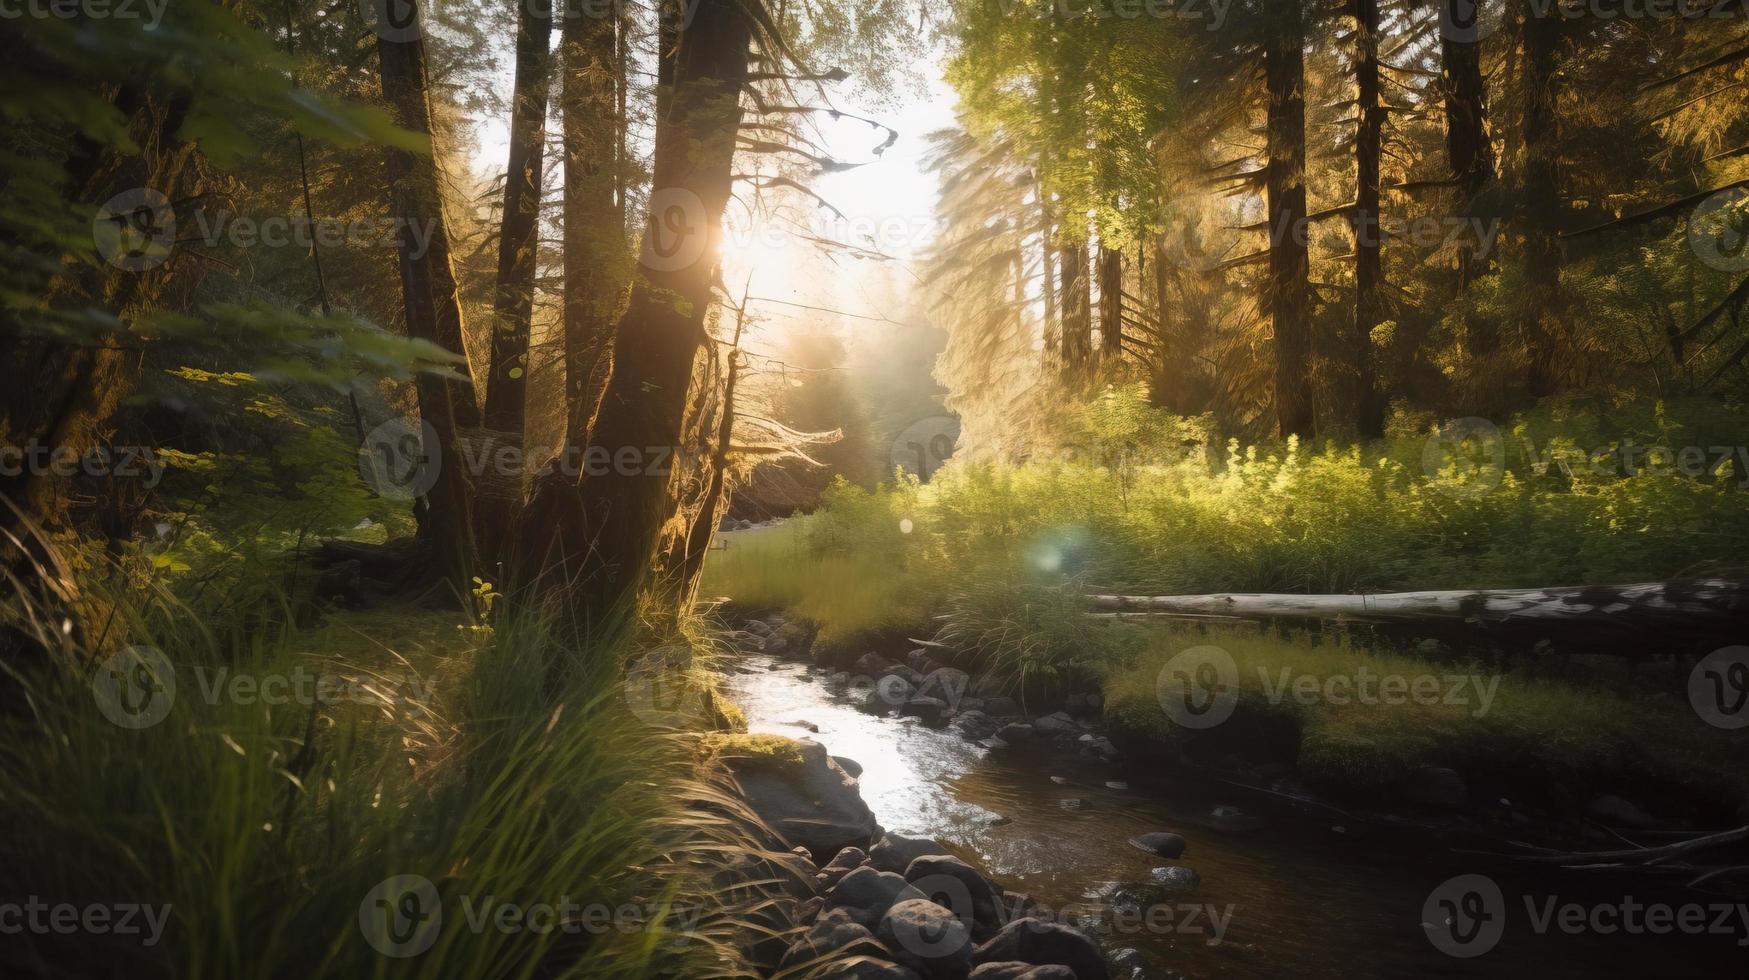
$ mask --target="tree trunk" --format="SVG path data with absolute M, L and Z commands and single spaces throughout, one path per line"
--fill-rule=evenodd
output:
M 1265 57 L 1265 73 L 1268 98 L 1266 192 L 1270 223 L 1268 306 L 1273 320 L 1275 363 L 1275 400 L 1280 435 L 1309 439 L 1314 431 L 1308 250 L 1306 237 L 1305 122 L 1303 57 L 1304 33 L 1300 0 L 1268 0 Z
M 637 465 L 586 472 L 576 485 L 542 480 L 526 514 L 517 579 L 518 591 L 562 585 L 571 629 L 590 630 L 627 613 L 647 580 L 663 527 L 673 513 L 674 484 L 680 468 L 670 457 L 682 443 L 691 383 L 711 301 L 722 215 L 730 195 L 732 164 L 748 70 L 749 21 L 734 0 L 700 0 L 691 20 L 682 22 L 664 6 L 664 33 L 678 42 L 665 48 L 656 136 L 650 209 L 639 272 L 625 313 L 618 320 L 610 379 L 590 436 L 590 445 L 616 458 L 636 456 Z
M 736 324 L 729 350 L 729 359 L 724 382 L 721 411 L 715 436 L 707 486 L 701 506 L 688 532 L 684 553 L 678 567 L 676 589 L 679 608 L 689 609 L 695 600 L 703 567 L 717 528 L 730 503 L 729 481 L 735 410 L 735 402 L 742 364 L 741 346 L 746 318 L 745 296 L 741 307 L 736 310 Z
M 1378 0 L 1352 0 L 1352 11 L 1356 24 L 1357 133 L 1356 138 L 1357 181 L 1356 206 L 1353 218 L 1355 241 L 1355 302 L 1352 344 L 1356 382 L 1353 422 L 1361 438 L 1381 438 L 1384 433 L 1384 409 L 1375 377 L 1372 332 L 1383 318 L 1380 288 L 1382 281 L 1382 232 L 1380 223 L 1381 147 L 1387 112 L 1381 100 L 1378 43 L 1380 13 Z
M 1058 255 L 1061 287 L 1059 298 L 1061 309 L 1061 360 L 1064 382 L 1072 386 L 1084 385 L 1088 379 L 1092 350 L 1091 280 L 1089 274 L 1089 247 L 1084 243 L 1060 247 Z
M 1211 618 L 1317 620 L 1406 625 L 1421 628 L 1445 626 L 1485 631 L 1496 639 L 1533 642 L 1545 638 L 1586 643 L 1587 650 L 1597 650 L 1599 644 L 1616 651 L 1642 654 L 1686 652 L 1712 644 L 1729 644 L 1741 638 L 1741 624 L 1749 613 L 1749 583 L 1725 578 L 1670 582 L 1538 589 L 1432 591 L 1368 595 L 1224 594 L 1177 596 L 1088 596 L 1094 610 L 1205 619 Z
M 1536 4 L 1525 6 L 1523 28 L 1525 105 L 1522 129 L 1525 161 L 1521 202 L 1524 247 L 1521 255 L 1522 293 L 1519 313 L 1520 341 L 1529 357 L 1525 388 L 1534 398 L 1552 394 L 1557 386 L 1559 353 L 1550 325 L 1559 320 L 1561 299 L 1560 276 L 1562 257 L 1557 235 L 1560 211 L 1555 76 L 1562 15 L 1556 10 L 1541 15 Z
M 542 181 L 551 55 L 552 7 L 529 2 L 519 6 L 515 79 L 501 222 L 490 365 L 484 409 L 482 438 L 495 445 L 522 446 L 524 440 L 528 362 L 537 267 Z M 508 536 L 523 493 L 521 469 L 513 474 L 493 474 L 494 478 L 480 481 L 479 543 L 489 565 L 505 558 Z
M 1098 266 L 1100 295 L 1101 367 L 1109 373 L 1122 363 L 1122 303 L 1123 259 L 1121 251 L 1107 248 L 1102 242 L 1098 252 Z
M 1479 39 L 1444 37 L 1442 41 L 1442 74 L 1448 159 L 1453 178 L 1457 183 L 1464 214 L 1472 214 L 1475 198 L 1495 177 L 1495 156 L 1486 126 L 1485 86 L 1481 70 Z M 1487 260 L 1477 255 L 1480 242 L 1462 241 L 1458 257 L 1460 290 L 1487 272 Z M 1469 0 L 1445 0 L 1447 23 L 1456 23 L 1461 11 L 1477 9 L 1478 5 Z
M 585 446 L 612 368 L 614 322 L 626 281 L 625 221 L 620 190 L 624 175 L 618 170 L 624 120 L 618 109 L 618 21 L 610 16 L 575 16 L 565 19 L 561 56 L 563 64 L 562 111 L 564 158 L 564 294 L 563 327 L 566 365 L 567 442 L 574 447 Z
M 391 147 L 386 160 L 394 213 L 400 220 L 396 238 L 408 336 L 433 342 L 463 359 L 454 369 L 463 377 L 451 380 L 426 373 L 416 383 L 422 419 L 436 445 L 424 451 L 437 460 L 437 480 L 425 495 L 427 507 L 420 530 L 440 556 L 443 572 L 458 589 L 464 587 L 477 566 L 473 519 L 473 494 L 462 459 L 459 433 L 477 428 L 480 420 L 463 344 L 462 316 L 448 248 L 435 155 Z M 382 93 L 397 126 L 430 138 L 432 133 L 423 44 L 418 36 L 404 42 L 378 38 Z M 431 236 L 424 248 L 419 241 L 420 229 Z

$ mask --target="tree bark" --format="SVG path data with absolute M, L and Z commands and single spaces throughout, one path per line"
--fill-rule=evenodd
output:
M 1534 398 L 1552 394 L 1557 386 L 1560 353 L 1549 325 L 1559 319 L 1561 302 L 1560 277 L 1562 259 L 1558 236 L 1560 207 L 1555 77 L 1562 16 L 1557 10 L 1539 14 L 1538 4 L 1526 4 L 1523 23 L 1524 77 L 1523 141 L 1524 167 L 1521 212 L 1523 243 L 1521 258 L 1522 291 L 1518 315 L 1520 340 L 1528 357 L 1526 389 Z
M 1275 363 L 1275 400 L 1280 435 L 1310 439 L 1314 430 L 1308 249 L 1306 237 L 1305 126 L 1303 51 L 1305 38 L 1300 0 L 1269 0 L 1265 50 L 1265 76 L 1268 99 L 1266 193 L 1270 222 L 1268 305 L 1273 319 Z
M 690 388 L 712 298 L 723 211 L 729 198 L 735 142 L 742 114 L 740 99 L 747 80 L 751 25 L 735 0 L 701 0 L 689 21 L 680 21 L 665 7 L 664 35 L 676 38 L 658 71 L 666 91 L 660 91 L 649 218 L 639 272 L 625 312 L 617 323 L 612 372 L 590 436 L 591 447 L 638 458 L 640 465 L 585 473 L 576 484 L 542 480 L 526 514 L 517 579 L 518 592 L 561 586 L 570 629 L 591 630 L 627 613 L 648 578 L 663 527 L 674 513 L 675 482 L 681 469 L 670 457 L 682 445 Z
M 1089 251 L 1086 242 L 1060 247 L 1058 257 L 1061 287 L 1059 298 L 1061 310 L 1061 361 L 1064 381 L 1073 387 L 1087 383 L 1092 353 L 1091 280 L 1089 274 Z
M 1089 595 L 1090 608 L 1101 611 L 1199 618 L 1319 620 L 1432 627 L 1443 625 L 1488 631 L 1500 638 L 1527 639 L 1555 638 L 1604 644 L 1638 654 L 1685 652 L 1697 645 L 1738 642 L 1744 617 L 1749 614 L 1749 583 L 1726 578 L 1609 586 L 1589 586 L 1536 589 L 1431 591 L 1367 595 L 1221 594 L 1178 596 Z
M 1098 253 L 1098 267 L 1100 294 L 1101 368 L 1109 373 L 1122 362 L 1122 304 L 1123 258 L 1121 251 L 1108 248 L 1101 242 Z
M 460 378 L 444 378 L 427 372 L 416 383 L 421 416 L 435 443 L 438 478 L 427 494 L 421 531 L 440 557 L 444 573 L 455 587 L 464 588 L 478 565 L 474 537 L 473 492 L 462 462 L 460 432 L 478 428 L 480 419 L 463 343 L 462 315 L 450 257 L 434 152 L 416 154 L 398 147 L 388 150 L 387 165 L 394 214 L 399 220 L 396 238 L 408 336 L 433 342 L 463 359 L 455 368 Z M 379 36 L 378 47 L 382 93 L 397 126 L 430 139 L 432 132 L 424 50 L 421 38 L 395 42 Z M 419 230 L 429 232 L 428 244 L 419 242 Z
M 1481 48 L 1479 39 L 1444 37 L 1442 41 L 1442 76 L 1448 161 L 1466 215 L 1473 213 L 1474 200 L 1496 176 L 1495 154 L 1487 131 L 1485 87 L 1480 62 Z M 1487 259 L 1478 257 L 1480 242 L 1461 241 L 1458 258 L 1460 290 L 1487 272 Z M 1471 0 L 1444 0 L 1447 22 L 1456 24 L 1459 10 L 1477 8 Z M 1486 345 L 1493 338 L 1478 336 L 1476 340 Z
M 500 232 L 491 352 L 481 437 L 493 446 L 505 444 L 521 448 L 524 439 L 528 364 L 537 265 L 542 183 L 551 56 L 552 7 L 530 2 L 519 5 L 515 77 Z M 502 560 L 523 488 L 521 471 L 481 482 L 479 506 L 479 540 L 484 558 L 490 564 Z
M 1381 147 L 1387 111 L 1381 100 L 1378 46 L 1380 13 L 1378 0 L 1352 0 L 1351 12 L 1356 23 L 1357 132 L 1356 137 L 1357 184 L 1353 223 L 1355 239 L 1355 303 L 1351 343 L 1356 379 L 1353 423 L 1361 438 L 1381 438 L 1384 433 L 1384 408 L 1375 377 L 1372 333 L 1383 318 L 1380 288 L 1383 281 L 1380 215 L 1381 177 Z
M 585 446 L 608 379 L 613 353 L 614 317 L 623 295 L 626 279 L 625 221 L 621 200 L 622 173 L 618 169 L 624 122 L 619 110 L 618 21 L 610 13 L 605 16 L 572 16 L 565 19 L 561 52 L 563 75 L 561 99 L 564 157 L 564 273 L 563 327 L 566 371 L 567 441 L 574 447 Z

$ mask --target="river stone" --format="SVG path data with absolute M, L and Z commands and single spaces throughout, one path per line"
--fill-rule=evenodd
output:
M 1177 859 L 1185 852 L 1186 840 L 1178 834 L 1167 832 L 1149 832 L 1131 839 L 1129 843 L 1141 849 L 1169 859 Z
M 874 653 L 866 653 L 854 661 L 851 668 L 855 671 L 870 678 L 878 678 L 895 670 L 894 666 L 883 657 Z
M 926 675 L 943 666 L 931 656 L 927 648 L 917 648 L 908 652 L 905 663 L 912 669 L 918 671 L 921 675 Z
M 1012 698 L 1004 696 L 985 697 L 983 708 L 991 716 L 1000 718 L 1007 717 L 1017 717 L 1022 715 L 1020 707 Z
M 856 922 L 846 914 L 837 914 L 824 917 L 806 932 L 803 938 L 789 948 L 779 964 L 780 968 L 790 968 L 829 958 L 841 958 L 860 955 L 884 959 L 891 955 L 868 928 Z M 843 913 L 842 909 L 833 912 Z
M 859 957 L 833 964 L 830 976 L 836 980 L 840 978 L 851 978 L 851 980 L 922 980 L 918 973 L 906 967 L 879 959 L 864 957 Z
M 1032 737 L 1035 731 L 1032 725 L 1018 722 L 1013 722 L 1002 726 L 996 733 L 997 737 L 1010 744 L 1014 744 L 1026 741 Z
M 807 849 L 816 862 L 851 846 L 866 847 L 875 833 L 875 818 L 859 794 L 856 780 L 834 764 L 823 745 L 810 739 L 794 740 L 801 759 L 800 763 L 774 762 L 764 755 L 740 758 L 724 755 L 724 763 L 736 779 L 750 808 L 792 843 Z
M 888 832 L 868 851 L 873 867 L 880 871 L 901 874 L 906 871 L 914 860 L 925 855 L 949 855 L 948 851 L 933 839 L 908 836 L 900 833 Z
M 908 884 L 900 874 L 878 871 L 866 866 L 850 871 L 826 894 L 828 909 L 846 908 L 850 918 L 872 929 L 892 905 L 900 901 L 926 899 L 922 892 Z
M 838 852 L 829 863 L 822 868 L 823 886 L 828 887 L 834 885 L 851 871 L 868 863 L 867 853 L 860 848 L 848 847 Z
M 969 739 L 976 740 L 988 737 L 996 732 L 996 725 L 984 712 L 976 710 L 961 710 L 951 721 L 951 727 Z
M 1151 873 L 1151 882 L 1155 887 L 1168 894 L 1184 894 L 1195 890 L 1200 884 L 1200 877 L 1193 869 L 1182 866 L 1167 866 L 1153 869 Z
M 1082 734 L 1078 740 L 1083 750 L 1089 753 L 1108 760 L 1116 758 L 1119 753 L 1115 745 L 1107 738 L 1090 734 Z
M 974 936 L 987 937 L 1001 926 L 1000 891 L 989 879 L 967 863 L 952 855 L 923 855 L 912 861 L 905 872 L 905 879 L 932 900 L 954 912 L 971 930 Z
M 1109 980 L 1109 971 L 1097 945 L 1082 932 L 1061 923 L 1031 918 L 1020 918 L 1011 922 L 987 942 L 973 952 L 973 961 L 979 964 L 1008 961 L 1021 961 L 1038 965 L 1059 964 L 1070 968 L 1078 980 Z
M 969 674 L 965 671 L 949 667 L 940 667 L 926 675 L 920 688 L 922 694 L 939 699 L 950 705 L 956 705 L 967 693 L 969 682 Z
M 892 905 L 880 922 L 875 934 L 879 941 L 888 948 L 896 962 L 934 980 L 964 980 L 971 967 L 972 942 L 967 927 L 950 911 L 927 899 L 899 901 Z
M 948 704 L 938 698 L 923 696 L 914 696 L 901 705 L 899 715 L 918 718 L 923 725 L 930 727 L 939 727 L 943 724 L 948 712 Z
M 1036 731 L 1048 734 L 1069 733 L 1079 733 L 1083 730 L 1081 725 L 1073 720 L 1066 712 L 1056 712 L 1035 719 L 1032 724 Z
M 1427 809 L 1445 811 L 1465 809 L 1469 802 L 1468 788 L 1461 776 L 1452 769 L 1437 767 L 1422 767 L 1413 771 L 1403 780 L 1402 791 L 1408 802 L 1415 806 Z
M 914 689 L 910 682 L 895 674 L 889 674 L 881 677 L 868 692 L 863 703 L 863 710 L 877 714 L 883 714 L 889 710 L 901 706 L 913 697 Z

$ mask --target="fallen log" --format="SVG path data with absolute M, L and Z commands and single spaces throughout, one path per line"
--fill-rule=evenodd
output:
M 1457 629 L 1490 631 L 1496 639 L 1548 639 L 1568 646 L 1577 641 L 1603 653 L 1684 653 L 1707 647 L 1749 642 L 1749 581 L 1710 578 L 1613 586 L 1588 586 L 1502 590 L 1462 590 L 1336 595 L 1232 593 L 1167 596 L 1089 595 L 1089 606 L 1096 614 L 1139 615 L 1194 619 L 1299 620 L 1412 627 L 1434 631 Z

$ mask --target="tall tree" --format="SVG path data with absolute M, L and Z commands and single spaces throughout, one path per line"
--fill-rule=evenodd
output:
M 1268 307 L 1273 321 L 1275 370 L 1274 391 L 1279 434 L 1310 438 L 1314 427 L 1309 260 L 1307 236 L 1304 49 L 1305 35 L 1301 0 L 1265 0 L 1265 80 L 1267 99 L 1265 180 L 1270 242 L 1269 251 Z
M 1528 358 L 1525 389 L 1537 398 L 1553 393 L 1558 380 L 1559 353 L 1553 327 L 1561 318 L 1562 292 L 1560 286 L 1562 255 L 1559 241 L 1560 191 L 1556 74 L 1563 15 L 1540 4 L 1524 3 L 1522 29 L 1523 68 L 1522 77 L 1523 116 L 1521 125 L 1523 169 L 1519 203 L 1522 238 L 1520 265 L 1522 288 L 1518 309 L 1519 339 Z
M 457 370 L 447 377 L 423 373 L 416 385 L 422 420 L 437 446 L 424 449 L 428 458 L 437 458 L 437 480 L 425 496 L 420 532 L 437 551 L 444 573 L 457 587 L 466 583 L 478 566 L 473 517 L 473 489 L 462 461 L 461 434 L 479 428 L 480 415 L 467 365 L 460 299 L 451 261 L 435 154 L 431 150 L 432 125 L 424 43 L 418 30 L 408 37 L 399 32 L 381 32 L 377 43 L 382 94 L 396 125 L 425 139 L 424 153 L 391 146 L 386 159 L 394 214 L 397 218 L 397 249 L 408 336 L 435 344 L 461 357 Z M 422 12 L 416 5 L 410 9 L 416 23 Z M 429 236 L 422 243 L 421 229 Z
M 1353 405 L 1355 427 L 1362 437 L 1379 438 L 1384 433 L 1384 409 L 1375 377 L 1372 333 L 1382 320 L 1382 229 L 1380 219 L 1381 173 L 1381 151 L 1387 111 L 1381 97 L 1379 49 L 1380 12 L 1378 0 L 1351 0 L 1351 13 L 1355 22 L 1355 76 L 1357 105 L 1355 151 L 1357 167 L 1356 201 L 1352 219 L 1355 241 L 1355 297 L 1351 346 L 1356 383 Z
M 678 466 L 662 464 L 682 443 L 691 388 L 715 281 L 723 211 L 730 197 L 733 161 L 753 30 L 747 8 L 733 0 L 701 0 L 686 19 L 675 4 L 665 4 L 651 195 L 642 257 L 626 310 L 617 323 L 612 371 L 589 438 L 591 448 L 638 456 L 638 465 L 606 467 L 565 488 L 553 480 L 537 486 L 536 499 L 527 510 L 518 585 L 525 587 L 564 583 L 573 627 L 587 629 L 627 609 L 647 579 L 664 525 L 672 515 Z
M 1108 246 L 1102 241 L 1098 248 L 1098 268 L 1100 297 L 1101 369 L 1108 372 L 1113 370 L 1122 362 L 1123 256 L 1121 250 Z
M 489 371 L 483 415 L 484 436 L 494 443 L 522 447 L 524 437 L 530 340 L 532 328 L 551 57 L 552 7 L 533 2 L 518 4 L 516 59 L 507 163 L 504 181 Z M 488 564 L 503 558 L 513 520 L 522 497 L 522 477 L 520 473 L 482 482 L 479 503 L 479 541 Z

